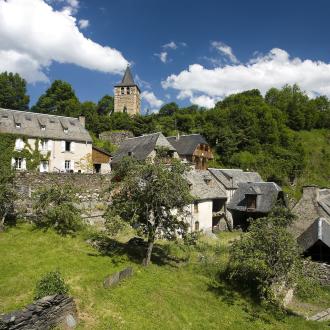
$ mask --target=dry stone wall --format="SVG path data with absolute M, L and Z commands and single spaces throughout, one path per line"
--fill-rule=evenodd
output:
M 92 224 L 102 223 L 103 219 L 102 216 L 110 199 L 109 188 L 111 179 L 111 175 L 73 173 L 49 173 L 27 172 L 21 172 L 16 174 L 14 184 L 18 196 L 15 207 L 17 212 L 24 215 L 29 218 L 32 214 L 32 197 L 34 192 L 43 187 L 49 187 L 53 185 L 63 185 L 67 184 L 77 189 L 80 202 L 80 206 L 83 211 L 83 217 L 88 222 Z
M 12 312 L 4 315 L 0 315 L 0 330 L 47 330 L 60 325 L 68 329 L 75 328 L 77 321 L 77 310 L 73 298 L 66 295 L 57 294 L 59 295 L 48 296 L 41 299 L 32 304 L 25 307 L 24 309 Z

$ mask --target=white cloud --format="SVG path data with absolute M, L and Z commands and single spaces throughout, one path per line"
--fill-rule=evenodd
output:
M 178 48 L 177 44 L 173 41 L 172 41 L 168 43 L 163 45 L 162 47 L 165 49 L 176 49 Z
M 210 108 L 214 107 L 216 102 L 215 98 L 210 97 L 206 95 L 202 95 L 198 96 L 192 96 L 190 99 L 191 103 L 197 105 L 201 107 Z
M 213 41 L 212 43 L 211 41 L 211 46 L 217 50 L 220 53 L 225 56 L 233 63 L 237 63 L 239 62 L 233 52 L 231 47 L 222 42 L 218 41 Z
M 159 53 L 155 53 L 154 56 L 156 56 L 162 61 L 160 62 L 167 63 L 168 61 L 168 57 L 167 59 L 168 53 L 166 52 L 163 52 Z
M 281 49 L 274 48 L 267 54 L 253 58 L 245 64 L 234 64 L 208 69 L 199 64 L 191 64 L 187 70 L 181 71 L 178 75 L 173 74 L 168 77 L 162 83 L 163 89 L 172 88 L 179 91 L 178 97 L 183 98 L 189 98 L 191 103 L 196 96 L 204 95 L 212 98 L 215 102 L 220 99 L 233 93 L 237 93 L 242 91 L 256 88 L 260 90 L 263 94 L 272 87 L 280 88 L 286 84 L 297 84 L 311 96 L 315 96 L 321 94 L 330 97 L 330 63 L 326 63 L 321 61 L 303 60 L 299 58 L 291 58 L 287 52 Z
M 151 108 L 151 112 L 153 112 L 158 111 L 161 106 L 162 106 L 164 102 L 156 97 L 154 93 L 150 91 L 145 91 L 141 93 L 142 100 L 143 99 L 149 104 Z
M 90 23 L 89 24 L 89 20 L 85 19 L 80 19 L 78 23 L 80 28 L 80 29 L 84 29 L 88 27 L 89 27 Z
M 118 50 L 108 47 L 102 46 L 85 37 L 79 30 L 76 19 L 73 15 L 66 10 L 62 11 L 55 10 L 43 0 L 0 0 L 0 69 L 19 73 L 31 83 L 42 81 L 47 81 L 46 71 L 53 61 L 74 64 L 91 70 L 95 70 L 110 73 L 121 73 L 126 67 L 127 61 Z M 73 8 L 79 7 L 79 2 L 75 0 L 66 2 Z

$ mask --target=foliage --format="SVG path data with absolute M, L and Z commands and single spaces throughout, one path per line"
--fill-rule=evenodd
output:
M 202 232 L 200 231 L 193 231 L 195 232 L 185 233 L 184 232 L 183 238 L 184 244 L 188 246 L 195 246 L 200 238 Z
M 46 296 L 48 296 L 58 294 L 64 294 L 68 293 L 69 289 L 68 285 L 66 284 L 59 271 L 53 271 L 43 275 L 36 285 L 34 298 L 36 299 L 40 299 Z
M 24 110 L 22 111 L 28 110 L 29 106 L 29 97 L 26 93 L 26 81 L 17 74 L 4 72 L 0 74 L 0 108 L 12 109 L 17 110 Z
M 276 302 L 276 296 L 275 287 L 284 284 L 288 287 L 292 286 L 296 281 L 300 274 L 302 267 L 302 261 L 296 241 L 293 237 L 287 230 L 287 226 L 291 224 L 294 218 L 288 211 L 276 208 L 268 217 L 252 220 L 248 232 L 237 241 L 232 244 L 228 269 L 229 278 L 242 285 L 251 288 L 260 298 L 270 302 Z
M 106 225 L 106 230 L 109 235 L 113 237 L 117 236 L 120 233 L 127 227 L 127 222 L 123 221 L 118 215 L 112 212 L 110 211 L 112 210 L 107 210 L 107 211 L 104 216 L 106 220 L 105 227 Z
M 81 158 L 79 159 L 81 160 L 77 161 L 76 165 L 78 169 L 84 172 L 89 172 L 93 171 L 93 162 L 92 155 L 93 154 L 89 153 L 87 154 Z
M 68 185 L 54 185 L 54 186 L 43 188 L 38 191 L 34 194 L 34 202 L 33 207 L 36 215 L 35 224 L 41 228 L 54 228 L 60 235 L 72 234 L 80 229 L 82 226 L 81 212 L 75 204 L 78 200 L 76 196 L 76 192 L 74 188 Z
M 183 175 L 186 170 L 185 166 L 176 161 L 169 163 L 158 157 L 154 163 L 146 162 L 137 162 L 125 159 L 114 174 L 117 184 L 112 203 L 109 207 L 110 214 L 115 214 L 119 216 L 134 227 L 138 227 L 147 237 L 148 243 L 148 248 L 145 263 L 149 264 L 154 242 L 157 235 L 161 235 L 166 238 L 171 239 L 175 237 L 178 232 L 185 232 L 187 226 L 182 217 L 185 208 L 191 201 L 188 182 L 184 179 Z

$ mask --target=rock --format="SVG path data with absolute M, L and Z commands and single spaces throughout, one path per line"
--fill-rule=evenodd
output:
M 66 317 L 66 325 L 70 328 L 75 328 L 77 324 L 77 323 L 74 317 L 70 314 L 69 313 Z
M 115 273 L 106 277 L 103 283 L 104 288 L 108 288 L 112 287 L 116 285 L 123 280 L 128 278 L 132 276 L 133 274 L 133 269 L 132 267 L 128 267 L 123 270 Z

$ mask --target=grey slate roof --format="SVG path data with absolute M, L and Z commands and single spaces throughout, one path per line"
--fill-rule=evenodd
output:
M 325 218 L 321 218 L 316 219 L 311 226 L 306 229 L 298 238 L 297 241 L 300 246 L 303 250 L 304 252 L 314 245 L 317 241 L 321 241 L 330 248 L 330 225 L 326 220 Z
M 244 172 L 243 170 L 239 169 L 223 169 L 209 168 L 210 173 L 220 182 L 224 185 L 226 189 L 237 189 L 239 185 L 239 183 L 256 182 L 263 182 L 263 181 L 260 175 L 256 172 Z
M 226 194 L 221 188 L 218 182 L 212 177 L 208 171 L 191 170 L 185 174 L 186 178 L 190 182 L 191 186 L 191 194 L 198 200 L 221 199 L 227 199 Z
M 122 142 L 118 150 L 113 156 L 112 163 L 116 163 L 120 161 L 124 157 L 129 155 L 129 153 L 138 160 L 145 160 L 150 154 L 154 150 L 158 147 L 162 147 L 167 148 L 172 151 L 176 151 L 174 147 L 169 143 L 162 133 L 158 132 L 160 133 L 155 133 L 127 139 Z
M 121 83 L 115 85 L 115 87 L 126 87 L 135 86 L 140 90 L 138 86 L 134 81 L 131 71 L 129 66 L 127 66 L 123 77 Z
M 17 134 L 37 138 L 43 138 L 61 140 L 67 140 L 88 142 L 92 142 L 90 134 L 80 123 L 79 119 L 71 117 L 66 117 L 43 114 L 26 111 L 11 110 L 0 108 L 0 133 L 4 133 Z M 20 128 L 16 128 L 16 124 L 20 124 Z M 45 130 L 41 130 L 41 126 L 45 126 Z M 63 132 L 66 128 L 67 133 Z
M 247 183 L 239 183 L 239 185 L 227 207 L 231 210 L 241 211 L 245 212 L 247 207 L 246 204 L 246 195 L 257 195 L 256 205 L 256 209 L 250 212 L 263 213 L 268 213 L 272 208 L 276 202 L 279 196 L 279 193 L 283 191 L 276 183 L 272 182 L 249 182 Z
M 319 197 L 317 201 L 318 201 L 319 206 L 330 216 L 330 189 L 320 189 L 319 193 Z
M 192 155 L 199 144 L 208 144 L 204 137 L 202 135 L 198 134 L 193 134 L 189 135 L 183 135 L 179 136 L 179 138 L 175 136 L 167 137 L 167 140 L 174 146 L 177 151 L 179 155 Z

